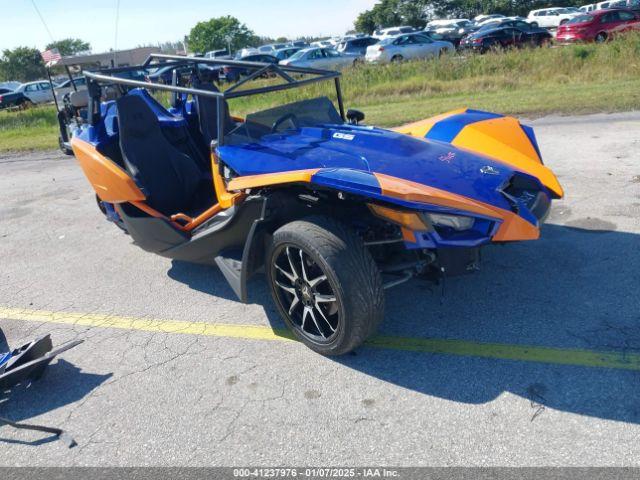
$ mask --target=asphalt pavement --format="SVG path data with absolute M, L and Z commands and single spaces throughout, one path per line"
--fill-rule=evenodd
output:
M 64 428 L 78 441 L 73 450 L 48 435 L 0 426 L 0 466 L 232 466 L 236 465 L 551 466 L 640 466 L 640 113 L 576 117 L 547 117 L 528 122 L 535 127 L 544 160 L 557 174 L 568 195 L 555 204 L 540 241 L 485 248 L 480 273 L 447 281 L 445 291 L 418 280 L 387 292 L 386 318 L 380 332 L 382 340 L 343 358 L 324 358 L 279 334 L 283 327 L 261 276 L 251 281 L 249 305 L 239 304 L 217 269 L 178 263 L 143 252 L 99 213 L 90 187 L 74 159 L 54 152 L 0 156 L 0 325 L 11 347 L 48 332 L 56 344 L 80 338 L 86 342 L 55 360 L 41 380 L 0 396 L 0 417 Z

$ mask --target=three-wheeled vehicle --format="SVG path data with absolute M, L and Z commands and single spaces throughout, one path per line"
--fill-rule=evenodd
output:
M 144 250 L 181 261 L 217 265 L 241 301 L 247 301 L 247 280 L 263 269 L 279 312 L 296 337 L 318 353 L 329 355 L 345 354 L 362 344 L 376 329 L 384 315 L 384 290 L 420 275 L 448 275 L 477 269 L 479 248 L 488 244 L 537 239 L 552 201 L 564 195 L 555 175 L 543 164 L 533 131 L 512 118 L 466 108 L 391 130 L 362 125 L 364 114 L 353 109 L 345 113 L 338 72 L 260 63 L 154 54 L 143 65 L 128 68 L 145 70 L 161 62 L 176 69 L 193 68 L 189 83 L 152 84 L 119 77 L 124 68 L 84 73 L 88 81 L 87 122 L 75 130 L 69 144 L 96 193 L 101 210 Z M 239 119 L 229 111 L 229 100 L 267 95 L 299 88 L 301 94 L 318 82 L 330 82 L 332 96 L 306 99 L 262 109 Z M 236 67 L 251 73 L 224 91 L 200 75 L 199 64 Z M 170 105 L 164 106 L 149 91 L 170 91 Z M 105 98 L 106 88 L 116 92 L 114 98 Z

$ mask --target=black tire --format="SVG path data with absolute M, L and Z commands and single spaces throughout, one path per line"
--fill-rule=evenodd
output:
M 24 100 L 18 104 L 18 107 L 22 110 L 26 110 L 26 109 L 34 107 L 34 103 L 30 100 L 28 99 L 26 99 Z
M 531 27 L 536 28 L 540 27 L 538 26 L 540 25 L 536 22 L 531 22 Z
M 392 63 L 399 63 L 403 61 L 404 59 L 402 55 L 396 55 L 392 57 L 391 60 Z
M 66 146 L 62 136 L 59 135 L 59 147 L 62 152 L 66 155 L 71 156 L 75 155 L 74 154 L 73 150 L 69 147 Z
M 605 32 L 601 32 L 596 35 L 595 39 L 594 39 L 596 43 L 602 43 L 606 42 L 607 38 L 607 34 Z
M 384 316 L 384 293 L 381 276 L 376 264 L 360 238 L 346 226 L 328 217 L 313 216 L 284 225 L 275 232 L 267 255 L 265 268 L 274 301 L 284 321 L 298 339 L 315 352 L 330 356 L 346 354 L 359 346 L 377 329 Z M 306 328 L 307 317 L 312 320 Z M 320 305 L 318 297 L 323 297 Z M 318 281 L 322 276 L 326 279 Z
M 560 24 L 561 25 L 566 25 L 564 24 L 568 23 L 569 20 L 567 19 L 565 19 L 561 21 Z

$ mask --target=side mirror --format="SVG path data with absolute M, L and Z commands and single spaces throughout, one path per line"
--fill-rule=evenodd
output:
M 350 124 L 357 125 L 365 119 L 365 114 L 362 112 L 358 110 L 353 109 L 348 109 L 347 114 L 346 113 L 347 119 Z

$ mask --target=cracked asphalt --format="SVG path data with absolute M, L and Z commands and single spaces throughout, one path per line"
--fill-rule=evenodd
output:
M 65 428 L 79 443 L 74 450 L 46 435 L 0 427 L 0 466 L 232 466 L 236 465 L 551 466 L 640 466 L 640 371 L 366 348 L 339 360 L 320 357 L 297 343 L 43 323 L 0 319 L 0 325 L 9 345 L 16 346 L 40 334 L 51 333 L 55 344 L 82 337 L 86 342 L 55 360 L 40 381 L 0 395 L 0 415 L 16 420 Z M 444 300 L 439 290 L 417 280 L 387 293 L 387 315 L 381 333 L 408 338 L 432 338 L 638 354 L 640 345 L 640 113 L 547 118 L 533 120 L 545 162 L 557 172 L 568 196 L 556 204 L 540 241 L 485 248 L 481 273 L 448 281 Z M 252 281 L 249 305 L 237 303 L 218 270 L 175 262 L 143 252 L 100 215 L 89 186 L 73 158 L 52 152 L 0 156 L 0 307 L 127 316 L 138 318 L 282 327 L 261 276 Z

